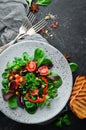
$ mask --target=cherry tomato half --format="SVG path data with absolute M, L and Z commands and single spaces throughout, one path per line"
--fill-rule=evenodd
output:
M 30 62 L 26 65 L 26 69 L 30 72 L 34 72 L 36 69 L 36 62 L 32 61 Z
M 49 74 L 49 70 L 47 66 L 42 66 L 38 68 L 38 72 L 41 74 L 39 75 L 46 76 Z

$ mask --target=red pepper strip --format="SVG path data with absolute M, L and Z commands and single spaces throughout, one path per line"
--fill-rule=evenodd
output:
M 33 96 L 37 95 L 39 91 L 40 90 L 36 89 L 33 91 L 28 92 Z
M 44 89 L 43 94 L 46 94 L 48 89 L 48 82 L 46 78 L 44 77 L 40 78 L 46 83 L 46 85 Z
M 42 95 L 42 98 L 39 97 L 35 100 L 31 99 L 29 93 L 27 93 L 26 96 L 27 100 L 31 102 L 35 103 L 39 102 L 38 103 L 44 102 L 46 98 L 46 95 Z

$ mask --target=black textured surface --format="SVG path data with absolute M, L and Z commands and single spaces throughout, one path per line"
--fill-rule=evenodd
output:
M 58 49 L 64 54 L 65 53 L 69 55 L 71 57 L 72 61 L 76 62 L 79 66 L 77 71 L 73 74 L 74 78 L 78 75 L 86 75 L 86 0 L 52 0 L 52 3 L 47 7 L 40 7 L 39 12 L 38 10 L 37 16 L 41 18 L 50 12 L 51 13 L 57 15 L 57 20 L 59 21 L 59 25 L 58 29 L 55 29 L 51 31 L 53 34 L 53 38 L 47 37 L 47 39 L 51 45 L 55 46 Z M 0 112 L 0 130 L 13 130 L 26 129 L 30 130 L 35 129 L 42 130 L 58 130 L 61 128 L 59 128 L 55 126 L 56 118 L 50 123 L 43 125 L 31 125 L 21 124 L 10 119 Z M 86 119 L 82 120 L 78 119 L 69 109 L 66 113 L 68 114 L 71 122 L 70 126 L 63 126 L 61 129 L 64 130 L 72 130 L 76 129 L 81 130 L 81 129 L 86 130 Z

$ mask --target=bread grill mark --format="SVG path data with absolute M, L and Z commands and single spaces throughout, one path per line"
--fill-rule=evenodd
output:
M 71 109 L 77 116 L 78 117 L 81 119 L 82 119 L 86 118 L 86 76 L 77 76 L 77 77 L 74 84 L 70 98 L 70 100 L 69 104 Z

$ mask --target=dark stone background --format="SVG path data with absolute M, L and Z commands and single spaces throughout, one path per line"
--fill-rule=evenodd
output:
M 77 75 L 86 75 L 86 0 L 52 0 L 52 2 L 49 6 L 45 7 L 41 6 L 40 5 L 39 10 L 36 14 L 38 19 L 40 19 L 44 17 L 45 15 L 49 13 L 57 15 L 57 20 L 59 23 L 59 27 L 56 29 L 50 29 L 49 25 L 47 25 L 47 27 L 53 35 L 52 39 L 50 36 L 43 35 L 49 42 L 52 45 L 62 52 L 64 55 L 65 53 L 67 54 L 71 57 L 72 61 L 77 63 L 79 66 L 76 72 L 74 73 L 73 74 L 74 80 Z M 50 122 L 44 125 L 28 125 L 19 123 L 12 120 L 7 117 L 2 113 L 0 111 L 0 130 L 18 130 L 20 129 L 25 130 L 23 129 L 30 130 L 34 129 L 41 130 L 39 129 L 48 130 L 75 130 L 73 129 L 82 130 L 80 129 L 86 130 L 86 119 L 82 120 L 78 119 L 71 111 L 69 108 L 68 109 L 65 113 L 67 113 L 70 119 L 71 123 L 69 126 L 63 126 L 62 128 L 58 128 L 55 124 L 55 123 L 57 120 L 56 116 L 51 122 Z

